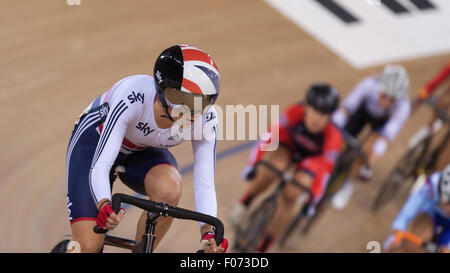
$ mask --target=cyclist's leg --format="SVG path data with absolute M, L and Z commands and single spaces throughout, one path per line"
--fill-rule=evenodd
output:
M 266 189 L 277 176 L 274 172 L 263 165 L 259 165 L 255 170 L 255 164 L 262 160 L 267 161 L 280 171 L 283 171 L 287 169 L 292 159 L 292 153 L 295 149 L 295 146 L 292 141 L 288 130 L 280 130 L 276 125 L 271 130 L 279 130 L 279 137 L 278 135 L 279 146 L 277 150 L 273 151 L 264 151 L 262 148 L 262 144 L 271 142 L 271 137 L 265 140 L 261 140 L 255 145 L 250 154 L 248 169 L 254 169 L 255 174 L 253 178 L 246 177 L 249 182 L 243 196 L 241 196 L 240 201 L 244 206 L 249 206 L 253 198 Z
M 283 190 L 282 194 L 278 201 L 277 209 L 274 216 L 269 224 L 267 228 L 266 233 L 259 246 L 259 251 L 266 251 L 275 240 L 282 234 L 292 218 L 296 210 L 296 203 L 301 194 L 305 193 L 305 191 L 292 183 L 288 183 Z M 299 162 L 294 177 L 299 183 L 307 188 L 309 188 L 313 196 L 312 204 L 316 204 L 321 199 L 324 194 L 329 175 L 329 171 L 326 166 L 319 157 L 313 157 Z
M 132 156 L 125 164 L 125 173 L 119 174 L 121 181 L 130 188 L 139 193 L 148 196 L 152 201 L 167 203 L 173 206 L 177 206 L 181 196 L 181 176 L 179 172 L 177 163 L 175 159 L 168 149 L 156 148 L 149 148 L 144 151 L 138 152 Z M 172 217 L 163 217 L 158 220 L 155 231 L 156 238 L 154 247 L 155 249 L 168 230 L 172 222 Z M 145 224 L 147 216 L 146 212 L 143 212 L 137 225 L 136 240 L 141 240 L 145 230 Z
M 291 153 L 285 146 L 280 145 L 278 149 L 274 151 L 266 152 L 262 152 L 258 143 L 252 154 L 256 154 L 252 160 L 252 165 L 246 168 L 251 168 L 255 173 L 254 177 L 250 178 L 246 188 L 244 192 L 238 200 L 234 201 L 228 215 L 229 222 L 235 227 L 239 226 L 244 216 L 247 209 L 255 197 L 266 189 L 277 176 L 274 172 L 263 165 L 259 165 L 255 170 L 255 165 L 259 160 L 263 160 L 267 161 L 279 170 L 283 171 L 287 169 L 291 161 Z
M 153 201 L 166 203 L 172 206 L 177 206 L 181 196 L 181 176 L 178 171 L 178 170 L 169 165 L 162 164 L 154 167 L 147 174 L 145 180 L 147 194 Z M 159 218 L 155 231 L 156 240 L 155 241 L 154 248 L 156 248 L 167 232 L 174 219 L 170 217 L 164 217 L 160 219 Z M 146 214 L 144 211 L 140 217 L 136 237 L 137 239 L 141 239 L 145 229 Z
M 369 166 L 374 166 L 374 165 L 379 158 L 377 154 L 373 152 L 373 148 L 375 141 L 376 141 L 380 138 L 385 138 L 378 133 L 379 132 L 373 131 L 372 131 L 363 145 L 362 149 L 363 149 L 364 154 L 366 155 Z M 358 162 L 360 164 L 364 163 L 360 159 Z
M 71 226 L 72 237 L 71 240 L 79 243 L 80 247 L 80 251 L 83 253 L 95 253 L 100 252 L 103 246 L 104 240 L 104 234 L 97 234 L 92 231 L 96 223 L 95 217 L 94 219 L 85 219 L 72 223 Z
M 251 179 L 246 188 L 244 196 L 241 199 L 245 205 L 249 205 L 252 198 L 256 196 L 265 190 L 277 176 L 274 172 L 263 165 L 260 165 L 257 169 L 255 177 Z M 287 169 L 291 161 L 291 152 L 284 146 L 280 146 L 277 150 L 265 153 L 262 157 L 262 159 L 268 162 L 278 169 L 278 170 L 283 171 Z
M 292 183 L 288 183 L 285 187 L 281 196 L 278 201 L 277 211 L 276 212 L 273 219 L 269 225 L 267 231 L 275 235 L 276 236 L 282 233 L 290 220 L 295 210 L 295 205 L 297 201 L 300 196 L 304 191 Z M 296 172 L 294 177 L 299 183 L 308 188 L 312 187 L 314 180 L 314 176 L 308 171 L 300 170 Z
M 370 115 L 368 113 L 366 109 L 365 103 L 363 102 L 354 113 L 350 115 L 343 129 L 354 137 L 356 137 L 361 131 L 370 119 Z
M 347 132 L 351 135 L 356 138 L 360 133 L 367 123 L 372 123 L 373 119 L 367 111 L 365 104 L 363 102 L 356 112 L 352 115 L 350 117 L 344 129 Z M 348 175 L 353 176 L 357 171 L 357 170 L 361 165 L 361 160 L 356 160 L 352 165 Z M 373 145 L 374 137 L 373 135 L 370 135 L 365 143 L 364 147 L 371 145 Z
M 361 167 L 363 162 L 362 162 L 361 158 L 356 158 L 349 166 L 342 170 L 339 174 L 341 180 L 339 180 L 337 191 L 332 195 L 331 203 L 335 209 L 341 210 L 345 208 L 353 193 L 354 189 L 354 177 L 358 175 L 358 171 Z M 346 130 L 349 129 L 350 134 L 356 138 L 364 126 L 368 121 L 368 114 L 366 113 L 359 118 L 355 118 L 354 122 L 351 119 L 347 126 Z M 371 145 L 375 139 L 373 136 L 369 136 L 365 144 L 367 146 Z M 344 172 L 346 176 L 341 178 L 341 176 Z M 341 156 L 343 155 L 341 152 Z
M 99 252 L 103 245 L 104 235 L 94 233 L 93 228 L 96 223 L 96 219 L 98 212 L 95 201 L 92 197 L 89 182 L 89 176 L 92 159 L 95 151 L 98 138 L 98 134 L 93 127 L 89 127 L 82 131 L 75 130 L 68 149 L 67 156 L 67 202 L 69 218 L 71 224 L 72 240 L 79 243 L 81 252 Z M 78 128 L 85 128 L 82 118 Z

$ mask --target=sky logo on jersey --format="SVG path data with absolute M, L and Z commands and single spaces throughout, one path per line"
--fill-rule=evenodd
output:
M 109 111 L 109 107 L 108 103 L 103 103 L 105 104 L 101 105 L 101 107 L 99 111 L 100 117 L 102 118 L 106 117 Z
M 205 117 L 206 121 L 207 122 L 208 122 L 216 118 L 216 117 L 214 113 L 215 112 L 208 112 Z
M 137 101 L 141 101 L 139 102 L 144 103 L 144 94 L 138 93 L 137 94 L 133 91 L 132 90 L 132 94 L 131 94 L 127 97 L 131 104 L 132 104 Z
M 146 136 L 149 134 L 154 131 L 154 129 L 150 129 L 150 126 L 149 128 L 148 123 L 139 122 L 137 126 L 135 127 L 138 129 L 145 134 L 143 135 Z

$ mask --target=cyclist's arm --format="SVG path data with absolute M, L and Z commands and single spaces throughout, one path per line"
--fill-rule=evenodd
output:
M 420 187 L 420 188 L 411 195 L 408 199 L 395 219 L 392 225 L 392 229 L 395 230 L 405 231 L 412 220 L 416 217 L 418 213 L 433 207 L 432 189 L 430 189 L 431 185 L 429 180 Z
M 286 131 L 293 127 L 302 121 L 304 116 L 304 105 L 300 104 L 295 104 L 290 106 L 283 112 L 283 113 L 280 117 L 279 126 L 280 130 L 286 130 Z
M 325 132 L 325 139 L 323 152 L 321 156 L 322 156 L 323 162 L 329 172 L 332 170 L 337 159 L 338 158 L 342 143 L 342 136 L 339 130 L 330 124 L 326 129 Z
M 290 139 L 290 129 L 303 120 L 304 105 L 299 103 L 290 106 L 286 109 L 280 117 L 279 120 L 270 125 L 268 132 L 262 135 L 260 139 L 252 150 L 249 158 L 248 165 L 252 166 L 261 159 L 264 155 L 266 151 L 262 148 L 269 143 L 272 143 L 273 139 L 278 139 L 279 142 L 284 141 Z M 274 136 L 277 132 L 279 136 Z M 246 172 L 246 170 L 243 171 Z
M 375 141 L 372 147 L 371 152 L 369 156 L 369 164 L 373 165 L 377 159 L 383 156 L 388 146 L 389 142 L 393 141 L 404 125 L 408 119 L 410 115 L 411 107 L 409 100 L 405 99 L 398 103 L 389 119 L 386 124 L 382 127 L 380 131 L 380 135 Z
M 343 128 L 347 122 L 348 116 L 354 113 L 368 95 L 376 89 L 376 80 L 372 77 L 367 77 L 359 82 L 345 99 L 338 111 L 333 114 L 332 119 L 333 123 L 340 128 Z
M 110 200 L 111 194 L 109 175 L 110 170 L 120 150 L 122 142 L 130 122 L 139 116 L 142 106 L 141 102 L 130 103 L 127 97 L 133 91 L 137 91 L 134 89 L 129 89 L 130 85 L 127 83 L 118 86 L 114 92 L 114 96 L 111 100 L 108 115 L 104 123 L 92 162 L 89 178 L 89 182 L 92 195 L 97 204 L 102 203 L 103 200 Z
M 193 169 L 194 183 L 194 198 L 196 211 L 216 217 L 217 213 L 217 204 L 214 178 L 215 174 L 216 152 L 217 139 L 218 133 L 217 118 L 214 119 L 205 123 L 203 138 L 202 140 L 192 140 L 192 145 L 194 157 L 194 165 Z M 203 227 L 204 223 L 200 223 L 200 226 Z

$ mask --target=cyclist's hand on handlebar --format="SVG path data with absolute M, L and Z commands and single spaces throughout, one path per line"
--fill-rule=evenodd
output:
M 201 241 L 202 249 L 203 249 L 205 253 L 224 253 L 227 251 L 228 245 L 228 240 L 225 238 L 223 238 L 223 243 L 219 246 L 218 247 L 214 238 L 214 233 L 212 232 L 207 232 L 203 234 Z
M 119 213 L 116 215 L 111 206 L 111 202 L 104 202 L 104 204 L 100 207 L 96 222 L 99 227 L 104 229 L 111 230 L 115 228 L 119 223 L 123 217 L 125 213 L 125 209 L 121 208 Z

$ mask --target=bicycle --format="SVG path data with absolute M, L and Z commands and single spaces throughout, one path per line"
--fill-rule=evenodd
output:
M 406 231 L 397 231 L 395 235 L 395 238 L 393 244 L 399 246 L 402 241 L 406 241 L 413 244 L 413 245 L 421 247 L 424 251 L 426 253 L 450 253 L 450 250 L 445 248 L 446 247 L 440 247 L 436 244 L 436 240 L 437 236 L 433 236 L 435 237 L 430 241 L 424 241 L 423 239 L 416 235 L 410 232 Z M 385 251 L 388 252 L 393 252 L 391 251 Z
M 293 231 L 297 229 L 300 224 L 302 219 L 304 218 L 309 219 L 301 231 L 303 235 L 307 234 L 311 228 L 318 220 L 329 205 L 330 202 L 335 193 L 339 190 L 348 176 L 353 162 L 359 157 L 362 157 L 364 164 L 367 160 L 367 159 L 362 149 L 362 144 L 366 140 L 367 136 L 361 141 L 344 131 L 342 131 L 343 140 L 346 144 L 346 147 L 337 160 L 329 179 L 323 196 L 319 202 L 314 207 L 314 213 L 309 216 L 309 208 L 300 211 L 289 225 L 285 232 L 280 239 L 279 245 L 283 247 L 288 238 L 292 235 Z
M 171 217 L 181 219 L 203 222 L 212 225 L 215 229 L 215 239 L 218 246 L 223 242 L 224 228 L 223 223 L 217 218 L 201 213 L 181 208 L 168 205 L 161 202 L 156 202 L 120 193 L 116 193 L 112 197 L 111 201 L 113 210 L 117 213 L 119 212 L 122 202 L 142 209 L 147 211 L 147 215 L 145 231 L 141 241 L 134 240 L 112 236 L 107 234 L 108 230 L 103 229 L 98 226 L 93 227 L 93 231 L 98 234 L 105 234 L 104 245 L 127 249 L 132 251 L 134 253 L 152 253 L 153 251 L 154 242 L 156 238 L 154 234 L 157 222 L 160 217 Z M 51 253 L 65 253 L 69 244 L 70 240 L 64 239 L 57 244 L 51 251 Z M 201 249 L 198 253 L 204 252 Z
M 437 130 L 427 130 L 426 135 L 419 135 L 415 134 L 411 139 L 409 148 L 399 161 L 395 167 L 384 180 L 377 194 L 372 206 L 372 211 L 376 211 L 391 201 L 405 186 L 405 184 L 411 184 L 405 190 L 409 189 L 420 176 L 427 177 L 434 168 L 441 152 L 447 144 L 450 136 L 450 129 L 447 128 L 447 131 L 441 141 L 437 143 L 434 148 L 431 148 L 434 136 L 445 127 L 441 124 Z M 437 107 L 432 105 L 439 118 L 435 122 L 443 122 L 448 124 L 450 119 L 446 111 Z M 412 181 L 412 183 L 405 183 L 405 181 Z
M 262 237 L 263 233 L 276 211 L 278 199 L 282 193 L 283 189 L 288 183 L 292 183 L 296 186 L 304 190 L 303 198 L 307 197 L 302 210 L 306 208 L 313 199 L 310 189 L 300 184 L 288 171 L 280 171 L 268 161 L 261 160 L 255 164 L 253 172 L 250 176 L 255 175 L 256 170 L 259 165 L 263 165 L 276 174 L 281 179 L 274 191 L 256 207 L 244 221 L 237 227 L 236 234 L 234 241 L 234 250 L 241 252 L 248 252 L 254 250 Z M 289 167 L 292 167 L 296 160 L 294 160 Z

